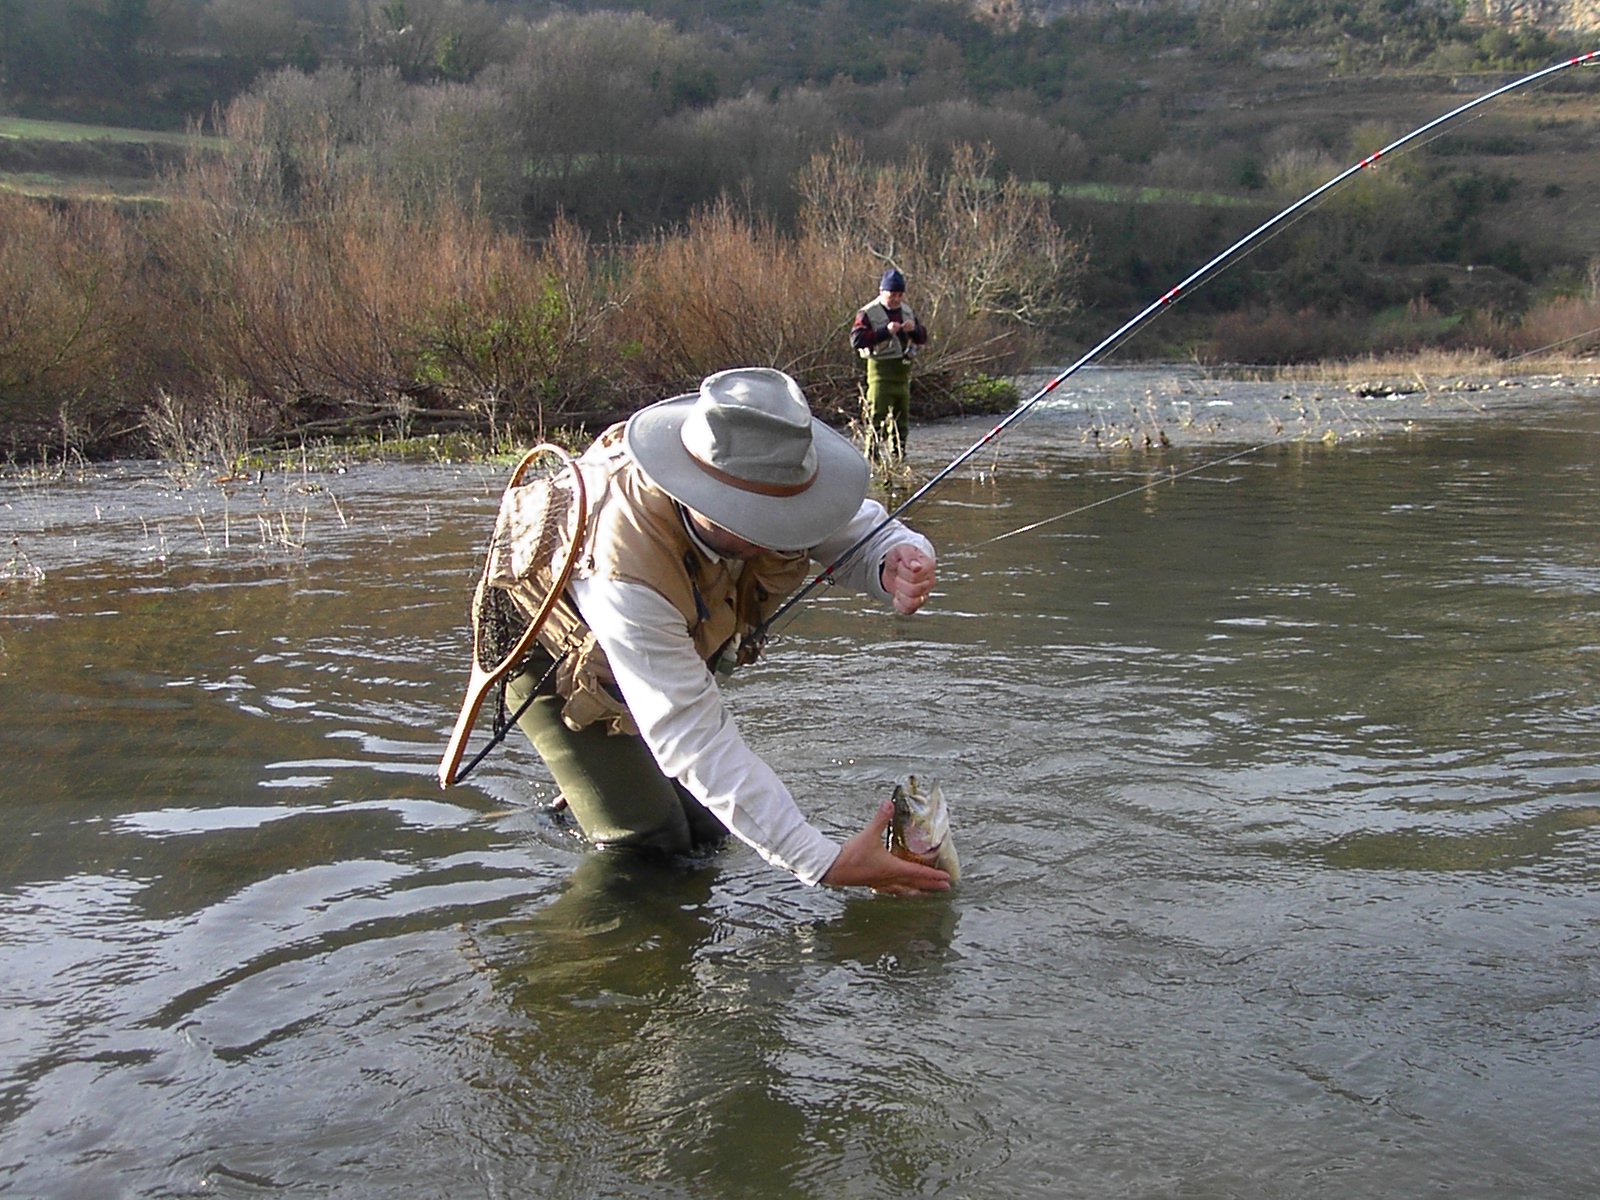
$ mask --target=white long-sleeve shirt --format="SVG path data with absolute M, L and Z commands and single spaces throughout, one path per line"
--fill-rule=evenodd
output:
M 809 886 L 820 882 L 842 847 L 808 822 L 775 772 L 745 742 L 724 705 L 714 677 L 694 645 L 680 612 L 660 593 L 642 584 L 589 576 L 569 582 L 569 592 L 606 655 L 617 684 L 645 742 L 665 774 L 681 783 L 736 836 L 754 848 L 766 861 L 790 871 Z M 926 538 L 896 521 L 889 523 L 834 578 L 886 603 L 890 598 L 879 577 L 884 558 L 893 546 L 908 543 L 933 558 L 933 548 Z M 851 521 L 810 553 L 815 562 L 829 564 L 887 516 L 882 504 L 867 498 Z M 695 536 L 695 544 L 708 559 L 718 557 Z

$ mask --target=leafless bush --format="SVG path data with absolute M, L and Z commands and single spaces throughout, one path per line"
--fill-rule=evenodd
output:
M 104 204 L 76 203 L 47 206 L 21 197 L 0 194 L 0 394 L 7 402 L 13 431 L 37 438 L 44 429 L 69 430 L 76 449 L 117 435 L 128 410 L 121 400 L 125 389 L 136 385 L 136 365 L 123 357 L 137 318 L 138 241 L 126 219 Z
M 501 228 L 516 228 L 520 220 L 527 162 L 518 147 L 504 91 L 479 81 L 471 84 L 443 85 L 420 91 L 406 119 L 393 123 L 373 150 L 374 169 L 388 192 L 424 204 L 439 195 L 450 195 L 473 208 L 482 210 Z
M 298 131 L 286 158 L 266 153 L 258 143 L 279 120 L 243 103 L 228 113 L 235 158 L 194 161 L 173 188 L 177 198 L 159 222 L 157 258 L 165 265 L 155 314 L 171 344 L 182 344 L 185 370 L 171 389 L 192 395 L 212 379 L 234 380 L 262 402 L 254 409 L 257 436 L 295 430 L 342 434 L 385 425 L 406 433 L 416 422 L 486 425 L 495 436 L 514 424 L 537 432 L 547 419 L 608 404 L 616 370 L 615 300 L 599 255 L 573 224 L 559 221 L 539 246 L 499 229 L 490 215 L 459 193 L 460 179 L 448 174 L 401 190 L 343 161 L 340 130 L 327 122 Z M 300 163 L 294 188 L 274 188 L 270 163 Z M 314 116 L 319 111 L 315 90 L 302 106 Z
M 899 165 L 869 165 L 859 145 L 841 141 L 829 153 L 815 156 L 798 181 L 802 208 L 799 234 L 786 236 L 725 198 L 698 214 L 681 234 L 665 234 L 626 257 L 631 299 L 621 320 L 638 335 L 637 376 L 643 395 L 686 389 L 711 370 L 742 363 L 778 366 L 799 378 L 816 408 L 843 422 L 857 413 L 860 366 L 847 344 L 853 312 L 874 297 L 878 278 L 887 265 L 901 266 L 911 277 L 912 304 L 934 333 L 915 376 L 920 396 L 951 399 L 960 380 L 978 373 L 1006 374 L 1017 366 L 1028 349 L 1027 329 L 1068 309 L 1082 261 L 1081 249 L 1049 219 L 1047 200 L 1011 179 L 997 183 L 989 177 L 987 154 L 959 147 L 948 169 L 937 174 L 922 153 Z
M 878 276 L 888 266 L 897 266 L 908 275 L 911 303 L 934 335 L 913 379 L 920 394 L 938 401 L 956 396 L 960 381 L 975 374 L 1011 374 L 1034 348 L 1031 334 L 1072 311 L 1084 262 L 1082 246 L 1053 223 L 1047 196 L 1010 177 L 993 179 L 989 152 L 958 146 L 946 171 L 936 175 L 924 154 L 912 153 L 901 165 L 869 165 L 858 144 L 842 140 L 826 155 L 816 156 L 797 183 L 803 198 L 802 241 L 821 262 L 820 274 L 850 281 L 846 319 L 875 293 Z
M 411 333 L 417 349 L 416 375 L 455 404 L 483 415 L 494 438 L 505 425 L 517 425 L 542 435 L 547 424 L 569 415 L 587 416 L 614 407 L 618 364 L 637 338 L 623 314 L 625 302 L 604 270 L 601 256 L 575 224 L 558 220 L 545 244 L 534 251 L 517 239 L 491 232 L 483 222 L 450 222 L 456 238 L 438 248 L 455 266 Z
M 1321 359 L 1340 359 L 1363 353 L 1370 348 L 1364 328 L 1359 321 L 1306 309 L 1294 314 L 1249 310 L 1223 315 L 1213 324 L 1209 341 L 1202 355 L 1203 361 L 1238 364 L 1285 364 Z
M 170 182 L 171 203 L 143 220 L 103 207 L 67 211 L 11 200 L 0 210 L 0 394 L 37 396 L 48 425 L 78 433 L 82 421 L 62 403 L 101 389 L 118 394 L 130 427 L 173 460 L 234 462 L 251 442 L 267 437 L 469 425 L 497 434 L 620 414 L 732 364 L 777 365 L 801 378 L 820 410 L 845 421 L 857 410 L 860 367 L 846 340 L 853 312 L 873 295 L 884 265 L 898 265 L 913 278 L 913 303 L 935 334 L 915 376 L 919 397 L 959 401 L 961 383 L 977 374 L 1009 374 L 1027 358 L 1030 330 L 1069 306 L 1082 252 L 1049 220 L 1047 199 L 1012 180 L 991 180 L 986 155 L 961 148 L 939 173 L 920 155 L 897 167 L 870 166 L 848 145 L 815 159 L 801 177 L 803 221 L 795 234 L 725 198 L 696 215 L 686 227 L 632 246 L 594 247 L 572 222 L 558 221 L 539 244 L 503 231 L 446 176 L 429 186 L 395 189 L 357 155 L 360 114 L 335 113 L 339 77 L 276 76 L 277 99 L 239 102 L 226 115 L 227 151 L 193 159 Z
M 740 199 L 781 221 L 792 222 L 797 201 L 792 182 L 814 154 L 825 151 L 838 135 L 839 114 L 836 102 L 820 89 L 798 88 L 773 98 L 752 92 L 725 99 L 704 109 L 686 109 L 661 128 L 665 143 L 657 149 L 665 163 L 664 181 L 678 197 L 699 197 L 713 180 L 740 179 Z
M 630 354 L 642 394 L 685 390 L 711 371 L 734 365 L 767 365 L 786 370 L 816 392 L 832 363 L 847 363 L 846 333 L 852 312 L 836 265 L 813 252 L 814 246 L 780 235 L 769 222 L 743 214 L 726 198 L 694 217 L 681 235 L 664 235 L 634 250 L 626 259 L 632 297 L 620 323 L 637 339 L 637 352 Z
M 1540 303 L 1528 311 L 1514 328 L 1508 332 L 1505 349 L 1518 354 L 1531 354 L 1547 350 L 1559 350 L 1572 353 L 1591 352 L 1600 347 L 1600 299 L 1593 296 L 1562 296 Z

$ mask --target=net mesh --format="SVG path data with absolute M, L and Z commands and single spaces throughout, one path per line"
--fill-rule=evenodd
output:
M 579 513 L 578 484 L 568 458 L 548 452 L 523 469 L 495 529 L 484 576 L 474 592 L 470 614 L 474 652 L 479 668 L 487 672 L 506 667 L 496 686 L 495 733 L 503 733 L 509 723 L 505 691 L 506 683 L 521 672 L 524 662 L 543 653 L 535 640 L 517 654 L 517 646 L 532 624 L 528 604 L 537 608 L 547 597 L 564 554 L 579 531 L 574 528 Z M 503 587 L 491 585 L 489 577 L 510 562 L 516 564 L 517 600 Z M 507 661 L 515 653 L 517 661 Z
M 513 652 L 517 644 L 529 627 L 530 617 L 503 589 L 485 585 L 478 591 L 472 613 L 472 619 L 476 634 L 475 642 L 480 668 L 491 670 Z

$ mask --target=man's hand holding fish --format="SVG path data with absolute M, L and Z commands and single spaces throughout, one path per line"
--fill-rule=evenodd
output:
M 945 871 L 897 857 L 885 847 L 885 834 L 895 814 L 894 801 L 885 800 L 868 826 L 845 843 L 831 867 L 821 880 L 824 885 L 837 887 L 866 886 L 878 892 L 895 895 L 909 895 L 947 891 L 951 885 L 950 875 Z

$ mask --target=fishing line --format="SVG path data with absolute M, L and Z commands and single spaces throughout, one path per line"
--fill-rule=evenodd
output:
M 1073 374 L 1128 337 L 1193 290 L 1196 285 L 1243 259 L 1245 251 L 1315 204 L 1353 176 L 1378 164 L 1382 159 L 1431 134 L 1452 121 L 1511 92 L 1543 80 L 1569 68 L 1594 62 L 1600 55 L 1600 50 L 1593 50 L 1533 72 L 1488 91 L 1419 126 L 1338 173 L 1247 233 L 1142 309 L 1035 392 L 983 436 L 949 462 L 813 578 L 786 599 L 754 633 L 755 638 L 766 639 L 775 624 L 824 584 L 834 584 L 836 573 L 858 555 L 875 536 L 925 498 L 937 486 L 1041 402 Z
M 1156 488 L 1246 457 L 1275 446 L 1300 439 L 1303 435 L 1296 433 L 1271 440 L 1180 471 L 1174 471 L 1131 488 L 975 543 L 968 543 L 964 549 L 975 550 L 1077 515 L 1113 502 L 1150 491 Z

